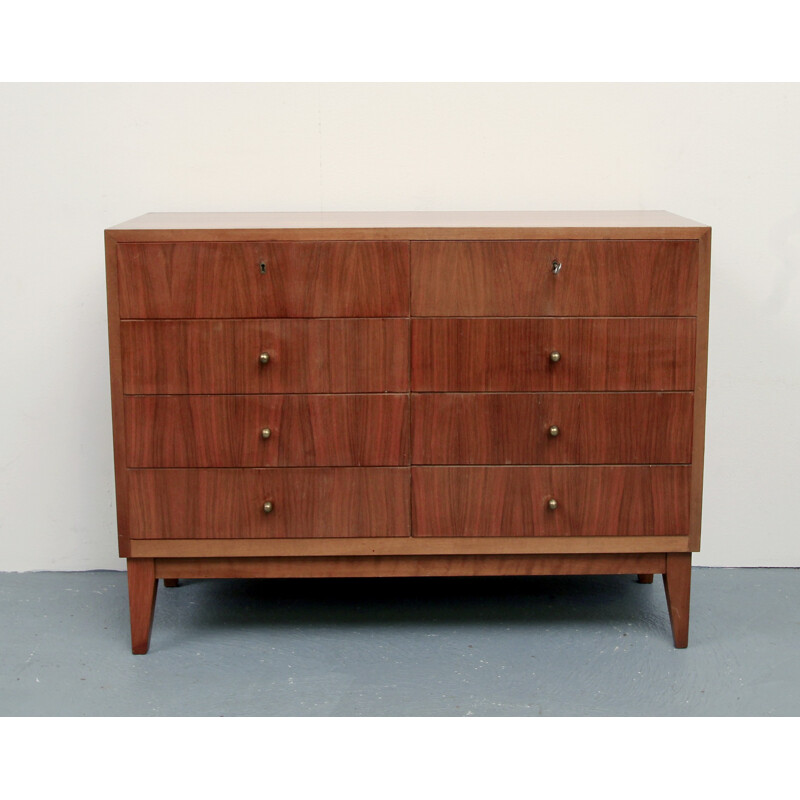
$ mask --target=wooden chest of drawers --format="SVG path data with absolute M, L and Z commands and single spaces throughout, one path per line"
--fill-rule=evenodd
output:
M 664 212 L 470 212 L 463 213 L 279 214 L 149 214 L 105 231 L 119 553 L 127 559 L 133 653 L 147 653 L 158 578 L 226 577 L 637 574 L 643 583 L 663 574 L 675 646 L 687 646 L 691 555 L 700 544 L 710 250 L 710 228 Z

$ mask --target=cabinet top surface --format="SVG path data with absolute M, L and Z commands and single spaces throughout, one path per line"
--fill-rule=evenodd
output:
M 291 212 L 149 213 L 108 229 L 109 236 L 116 241 L 134 241 L 174 239 L 195 240 L 219 239 L 244 240 L 256 238 L 295 239 L 336 238 L 341 239 L 466 239 L 482 238 L 505 239 L 550 238 L 697 238 L 709 230 L 708 226 L 665 211 L 451 211 L 410 212 Z

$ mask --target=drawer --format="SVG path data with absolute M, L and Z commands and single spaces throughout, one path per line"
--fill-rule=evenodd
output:
M 689 393 L 616 393 L 462 394 L 436 393 L 412 395 L 412 464 L 677 464 L 691 462 L 693 418 L 693 395 Z
M 465 467 L 412 467 L 412 522 L 415 537 L 543 536 L 688 536 L 691 466 L 508 467 L 502 466 Z M 550 510 L 549 500 L 556 500 L 557 508 Z
M 684 391 L 693 389 L 695 366 L 695 318 L 573 319 L 416 319 L 412 321 L 412 390 L 447 392 L 561 391 Z M 558 362 L 551 359 L 555 352 L 559 354 Z
M 360 466 L 405 465 L 409 460 L 409 412 L 407 395 L 215 395 L 126 396 L 124 403 L 128 467 L 175 467 Z
M 213 243 L 183 243 L 125 243 L 118 246 L 118 273 L 120 313 L 122 318 L 236 318 L 409 316 L 409 281 L 408 244 L 403 242 Z
M 412 313 L 419 316 L 691 316 L 697 313 L 698 245 L 696 241 L 524 241 L 467 242 L 433 241 L 411 243 Z M 562 265 L 556 273 L 553 268 L 554 260 Z
M 360 537 L 396 537 L 410 535 L 409 516 L 410 468 L 324 468 L 222 469 L 218 470 L 180 469 L 128 470 L 129 512 L 132 539 L 318 538 Z M 272 502 L 272 512 L 264 513 L 264 503 Z
M 123 389 L 126 394 L 228 394 L 400 392 L 408 390 L 409 321 L 405 319 L 369 320 L 268 320 L 128 321 L 120 323 L 121 338 Z M 261 363 L 261 353 L 268 355 L 267 363 Z

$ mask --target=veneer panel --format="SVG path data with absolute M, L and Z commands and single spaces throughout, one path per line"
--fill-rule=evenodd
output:
M 408 395 L 354 395 L 137 395 L 124 398 L 129 467 L 174 467 L 361 466 L 402 465 L 409 463 L 409 422 Z
M 180 539 L 389 537 L 409 535 L 409 508 L 410 472 L 408 468 L 373 468 L 218 469 L 130 469 L 128 505 L 132 520 L 131 537 L 137 539 Z M 265 513 L 264 502 L 272 502 L 272 511 Z
M 538 467 L 412 467 L 412 534 L 419 537 L 556 536 L 665 536 L 686 536 L 689 529 L 689 501 L 691 468 L 686 466 Z M 547 507 L 550 500 L 558 502 L 555 511 Z
M 535 394 L 473 393 L 429 393 L 412 395 L 412 463 L 417 464 L 623 464 L 690 463 L 692 452 L 692 394 L 681 392 L 659 393 L 620 393 L 539 393 Z
M 698 241 L 552 241 L 444 241 L 412 242 L 412 314 L 419 316 L 447 317 L 452 316 L 692 316 L 697 312 Z
M 656 391 L 693 389 L 695 376 L 695 320 L 691 318 L 596 318 L 434 319 L 412 319 L 411 390 L 419 392 Z M 550 359 L 555 351 L 561 356 L 556 363 Z
M 408 390 L 408 357 L 409 321 L 401 319 L 318 319 L 312 320 L 125 321 L 121 323 L 123 387 L 126 394 L 223 394 L 404 392 Z M 269 354 L 268 364 L 260 363 L 261 353 Z
M 233 243 L 165 242 L 161 243 L 126 243 L 119 246 L 119 297 L 121 318 L 179 318 L 386 317 L 409 316 L 409 283 L 408 244 L 401 242 L 244 242 Z

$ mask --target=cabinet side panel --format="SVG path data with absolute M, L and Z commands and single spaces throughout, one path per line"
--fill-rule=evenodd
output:
M 690 519 L 690 550 L 696 551 L 700 550 L 705 434 L 709 321 L 711 232 L 709 229 L 699 240 L 699 258 L 695 374 L 693 434 L 692 473 Z
M 107 300 L 111 401 L 117 517 L 119 556 L 126 557 L 130 556 L 129 541 L 129 528 L 127 494 L 127 483 L 123 390 L 117 270 L 117 243 L 107 231 L 105 238 Z

